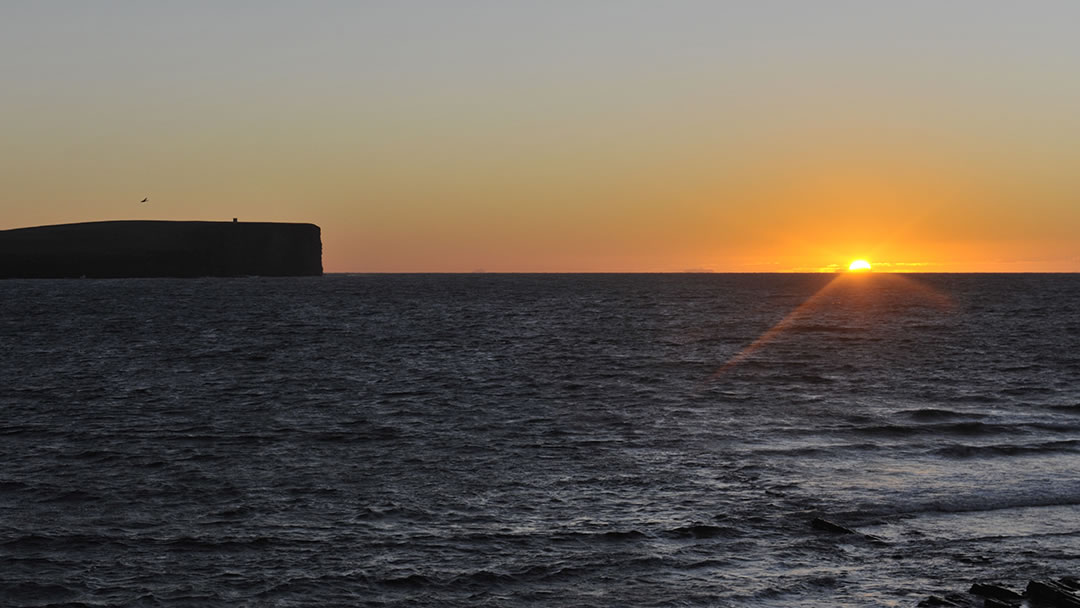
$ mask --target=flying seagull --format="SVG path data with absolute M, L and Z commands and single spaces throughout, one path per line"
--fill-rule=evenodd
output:
M 148 197 L 147 197 L 143 199 L 139 202 L 144 203 L 148 201 Z

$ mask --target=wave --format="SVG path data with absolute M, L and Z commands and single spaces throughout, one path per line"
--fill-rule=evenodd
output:
M 935 513 L 978 513 L 1030 508 L 1073 507 L 1080 507 L 1080 487 L 1062 489 L 1057 492 L 1040 495 L 1029 492 L 990 492 L 971 495 L 960 495 L 922 500 L 901 501 L 877 505 L 869 504 L 852 511 L 835 513 L 835 515 L 855 527 L 882 523 L 882 519 L 902 518 Z
M 485 569 L 458 571 L 428 571 L 424 573 L 408 570 L 398 573 L 389 573 L 380 578 L 376 577 L 371 579 L 375 584 L 386 587 L 416 590 L 442 588 L 459 589 L 478 588 L 487 590 L 500 585 L 508 585 L 526 581 L 533 582 L 540 581 L 551 582 L 556 580 L 577 578 L 601 570 L 609 569 L 618 558 L 610 555 L 598 555 L 596 559 L 574 562 L 559 560 L 549 563 L 540 563 L 502 570 Z M 619 560 L 619 566 L 628 570 L 643 570 L 657 567 L 663 560 L 654 556 L 629 556 L 624 560 Z
M 857 443 L 827 443 L 819 445 L 811 445 L 788 448 L 764 448 L 755 450 L 754 454 L 758 455 L 803 457 L 818 456 L 835 457 L 838 453 L 849 452 L 872 452 L 884 449 L 881 444 L 874 442 L 861 442 Z
M 274 539 L 262 536 L 247 538 L 210 538 L 204 537 L 200 538 L 184 536 L 162 541 L 161 544 L 172 550 L 189 551 L 221 551 L 255 549 L 265 549 L 275 544 Z M 289 544 L 297 544 L 298 540 L 290 539 Z
M 1080 403 L 1075 404 L 1059 405 L 1054 405 L 1048 406 L 1048 409 L 1069 414 L 1076 415 L 1080 415 Z
M 958 418 L 977 418 L 984 417 L 980 414 L 968 413 L 938 408 L 918 408 L 920 409 L 908 410 L 899 412 L 899 414 L 904 415 L 915 420 L 938 420 Z
M 620 545 L 630 546 L 642 541 L 659 540 L 699 540 L 721 538 L 740 538 L 746 535 L 745 531 L 734 526 L 710 524 L 698 521 L 671 527 L 650 528 L 651 527 L 580 531 L 562 531 L 543 533 L 528 533 L 522 534 L 492 531 L 467 534 L 454 536 L 452 540 L 470 543 L 480 543 L 494 541 L 554 543 L 561 544 L 570 543 L 583 546 L 610 547 L 600 550 L 607 552 Z
M 136 545 L 145 546 L 148 542 L 174 550 L 187 551 L 209 551 L 259 549 L 264 549 L 276 544 L 274 539 L 262 536 L 249 538 L 231 537 L 206 537 L 144 538 L 138 539 L 121 535 L 54 535 L 33 533 L 0 541 L 0 547 L 16 552 L 25 552 L 63 550 L 72 550 L 80 548 L 99 548 L 105 545 L 112 544 L 126 547 Z M 292 545 L 306 542 L 291 538 L 288 543 Z
M 40 606 L 62 605 L 67 606 L 84 606 L 88 604 L 71 601 L 85 591 L 60 584 L 52 584 L 27 581 L 0 583 L 0 596 L 8 601 L 19 602 L 31 602 L 27 605 Z
M 943 400 L 950 402 L 955 403 L 993 404 L 998 403 L 1002 400 L 995 396 L 978 393 L 971 393 L 973 394 L 958 395 L 947 397 Z
M 979 446 L 965 445 L 953 445 L 940 448 L 934 451 L 938 455 L 951 458 L 971 458 L 1001 456 L 1019 456 L 1033 454 L 1062 453 L 1073 453 L 1080 452 L 1080 440 L 1068 440 L 1030 444 L 1003 444 Z
M 621 541 L 626 540 L 638 540 L 648 538 L 648 535 L 640 531 L 633 529 L 625 531 L 613 531 L 605 532 L 599 535 L 602 539 L 609 540 Z
M 638 529 L 631 528 L 629 529 L 621 529 L 592 532 L 561 532 L 553 535 L 548 539 L 560 542 L 578 542 L 589 544 L 595 542 L 612 543 L 616 543 L 636 541 L 648 539 L 654 536 Z
M 395 577 L 385 578 L 381 580 L 377 581 L 377 583 L 385 586 L 411 588 L 420 588 L 435 585 L 435 580 L 420 574 L 413 573 L 408 575 Z
M 843 336 L 860 333 L 865 333 L 865 328 L 814 324 L 806 325 L 793 325 L 784 329 L 784 331 L 797 334 L 802 333 L 816 333 L 831 334 Z
M 114 537 L 84 534 L 65 535 L 61 534 L 55 535 L 35 533 L 32 533 L 0 540 L 0 547 L 13 552 L 18 555 L 22 552 L 49 551 L 71 551 L 83 548 L 99 548 L 106 544 L 113 543 L 124 544 L 122 540 Z
M 81 490 L 65 490 L 38 501 L 44 503 L 57 503 L 68 504 L 94 502 L 101 500 L 101 496 Z
M 986 423 L 977 421 L 964 421 L 960 422 L 929 424 L 885 424 L 852 429 L 857 433 L 873 436 L 900 437 L 928 434 L 972 436 L 983 436 L 1001 434 L 1015 434 L 1023 431 L 1023 425 Z

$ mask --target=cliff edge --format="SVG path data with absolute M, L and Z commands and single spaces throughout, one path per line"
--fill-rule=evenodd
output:
M 252 222 L 142 221 L 104 221 L 25 228 L 0 231 L 0 278 L 66 278 L 77 277 L 100 278 L 233 276 L 318 276 L 322 274 L 321 229 L 314 224 Z

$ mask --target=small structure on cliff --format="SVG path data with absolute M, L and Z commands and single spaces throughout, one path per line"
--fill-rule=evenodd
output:
M 234 222 L 162 221 L 107 221 L 35 227 L 0 231 L 0 278 L 69 278 L 184 277 L 217 276 L 318 276 L 322 274 L 321 229 L 314 224 L 294 223 Z

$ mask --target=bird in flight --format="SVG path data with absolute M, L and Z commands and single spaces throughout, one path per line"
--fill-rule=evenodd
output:
M 142 203 L 146 203 L 148 201 L 148 197 L 144 197 L 140 202 Z

